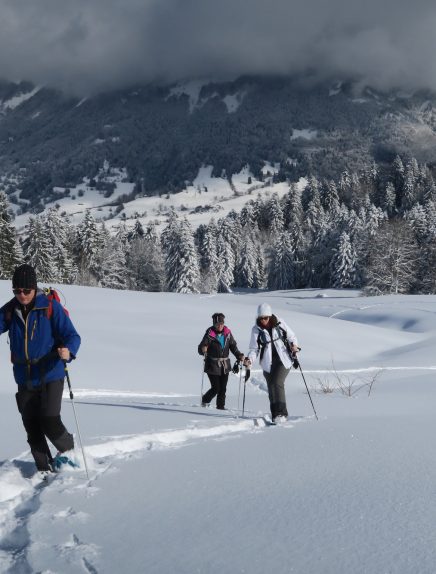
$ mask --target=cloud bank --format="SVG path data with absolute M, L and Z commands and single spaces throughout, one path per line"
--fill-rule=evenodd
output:
M 39 85 L 51 85 L 82 95 L 143 82 L 172 82 L 188 78 L 205 77 L 220 80 L 247 74 L 291 74 L 311 70 L 323 77 L 354 76 L 375 87 L 436 88 L 436 4 L 431 0 L 385 0 L 384 4 L 376 0 L 215 0 L 76 0 L 69 2 L 54 0 L 0 0 L 0 77 L 12 80 L 30 80 Z

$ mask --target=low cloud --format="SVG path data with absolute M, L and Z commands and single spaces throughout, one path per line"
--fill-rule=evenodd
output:
M 82 95 L 141 82 L 170 82 L 195 77 L 225 79 L 244 74 L 289 74 L 311 70 L 320 76 L 353 77 L 376 87 L 436 88 L 436 35 L 436 4 L 428 0 L 387 0 L 383 3 L 373 0 L 362 2 L 353 0 L 239 0 L 76 0 L 67 3 L 56 0 L 0 0 L 0 77 L 12 80 L 28 79 L 39 85 L 51 85 Z

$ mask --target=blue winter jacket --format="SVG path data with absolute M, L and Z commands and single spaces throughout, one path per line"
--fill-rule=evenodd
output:
M 61 304 L 54 300 L 49 301 L 45 294 L 38 292 L 33 309 L 28 314 L 24 321 L 18 306 L 11 310 L 9 302 L 0 309 L 0 334 L 9 330 L 9 337 L 14 376 L 18 385 L 37 387 L 43 382 L 48 383 L 55 380 L 63 379 L 65 374 L 63 362 L 57 354 L 56 349 L 60 347 L 67 347 L 74 359 L 80 346 L 81 339 Z M 47 317 L 48 306 L 52 306 L 51 318 Z

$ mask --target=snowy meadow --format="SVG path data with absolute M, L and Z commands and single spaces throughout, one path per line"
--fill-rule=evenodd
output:
M 76 454 L 82 469 L 65 470 L 44 486 L 35 471 L 17 409 L 6 333 L 0 341 L 0 410 L 2 425 L 0 444 L 0 573 L 77 573 L 220 574 L 276 572 L 346 574 L 352 573 L 429 574 L 436 571 L 436 468 L 433 438 L 436 432 L 436 355 L 436 295 L 361 297 L 358 291 L 315 289 L 217 295 L 190 295 L 120 291 L 94 288 L 58 286 L 83 341 L 78 356 L 69 368 L 90 477 L 87 481 L 76 439 Z M 241 417 L 240 377 L 230 374 L 225 412 L 199 407 L 203 362 L 196 350 L 213 312 L 223 312 L 241 350 L 246 352 L 257 305 L 267 301 L 297 334 L 302 350 L 299 357 L 320 420 L 316 420 L 299 370 L 290 372 L 286 382 L 289 420 L 279 427 L 267 426 L 263 417 L 269 408 L 264 378 L 256 363 L 247 386 L 245 416 Z M 71 402 L 66 392 L 62 412 L 66 426 L 77 435 Z M 1 302 L 11 298 L 11 282 L 1 281 Z

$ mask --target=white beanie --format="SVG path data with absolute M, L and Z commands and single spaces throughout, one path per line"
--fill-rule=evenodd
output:
M 272 315 L 272 311 L 270 305 L 266 303 L 263 303 L 258 306 L 257 313 L 257 317 L 268 317 Z

